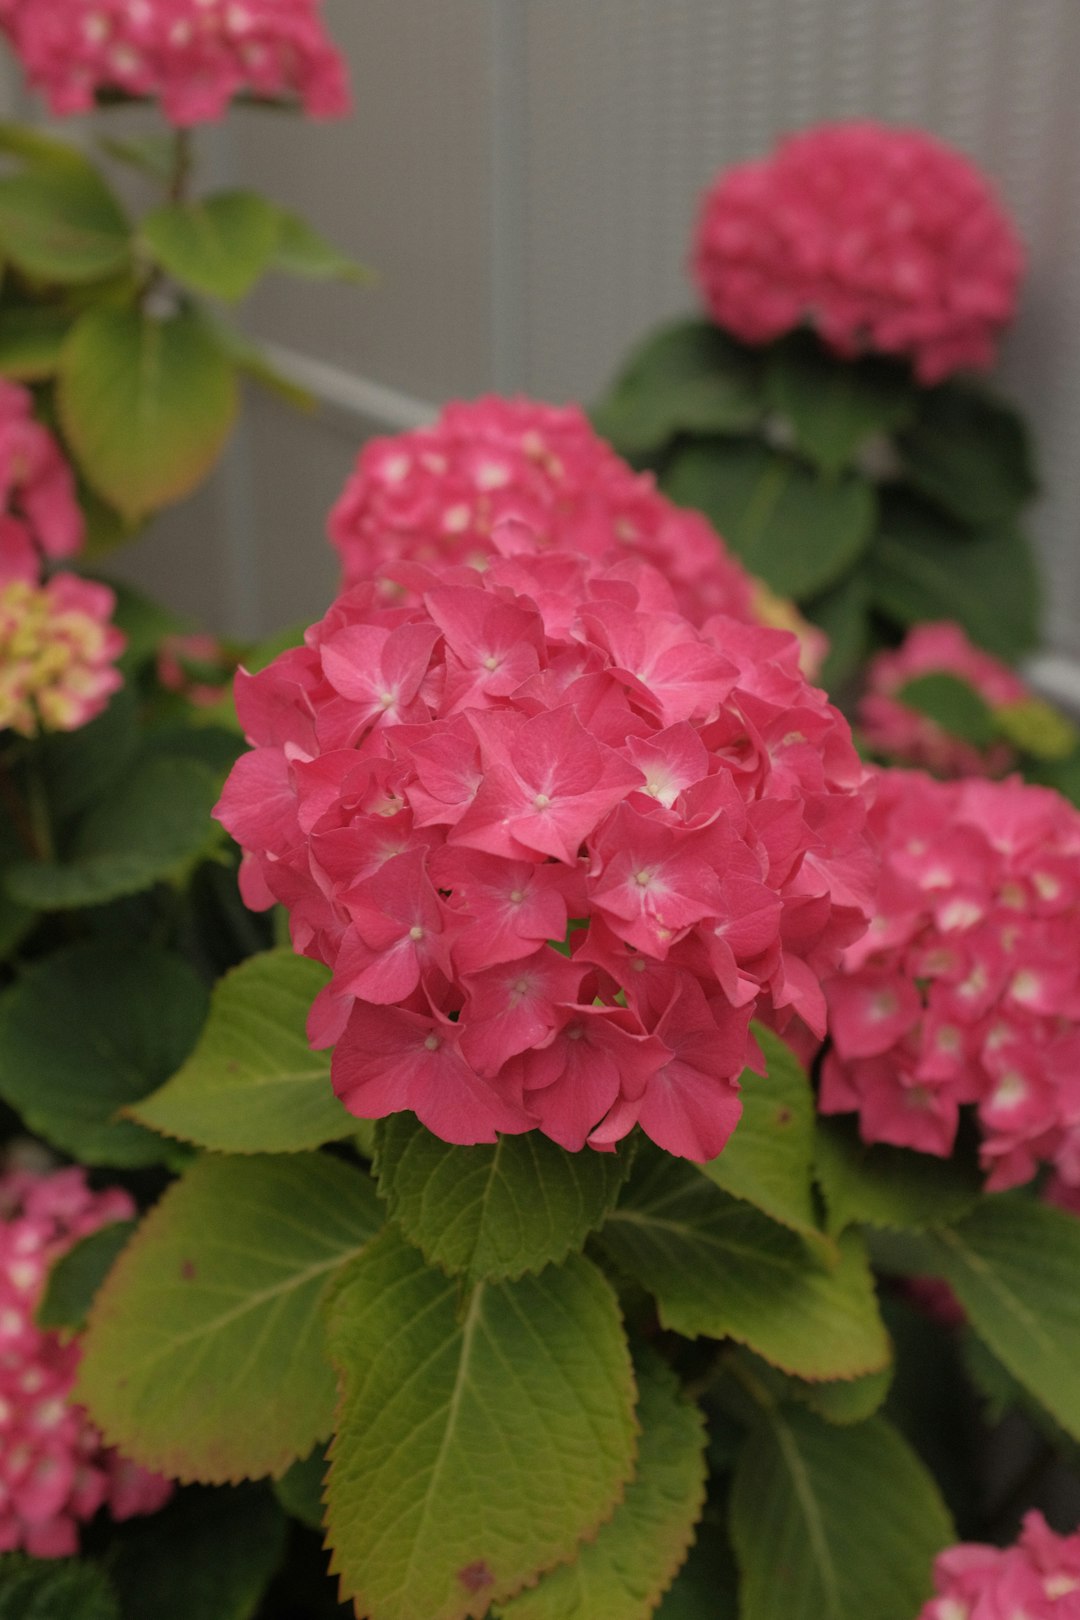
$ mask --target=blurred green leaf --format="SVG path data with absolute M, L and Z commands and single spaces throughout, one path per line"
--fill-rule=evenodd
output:
M 120 205 L 101 177 L 88 164 L 36 167 L 0 180 L 0 252 L 27 275 L 48 282 L 80 284 L 95 282 L 125 270 L 131 257 L 130 225 Z
M 316 280 L 341 280 L 362 284 L 370 283 L 374 278 L 372 272 L 338 249 L 299 215 L 279 207 L 275 211 L 278 229 L 270 265 L 272 269 L 297 277 Z
M 980 528 L 1010 524 L 1021 509 L 1038 491 L 1030 442 L 1024 420 L 1004 402 L 971 383 L 955 381 L 919 393 L 919 413 L 899 441 L 906 477 L 916 489 L 961 522 Z
M 58 825 L 67 822 L 105 794 L 131 764 L 139 743 L 136 700 L 130 687 L 125 685 L 112 696 L 105 710 L 86 725 L 72 732 L 51 734 L 41 739 L 36 751 L 36 759 L 51 820 Z
M 0 1555 L 0 1620 L 121 1620 L 115 1594 L 104 1571 L 94 1564 L 73 1559 L 53 1560 L 30 1559 L 19 1554 Z
M 823 630 L 829 639 L 829 650 L 819 680 L 831 692 L 835 692 L 854 676 L 869 654 L 872 638 L 869 589 L 864 570 L 860 569 L 833 587 L 805 603 L 804 610 L 808 617 Z
M 53 376 L 58 371 L 61 350 L 72 323 L 72 317 L 68 312 L 47 305 L 39 307 L 19 306 L 0 306 L 0 375 L 21 382 L 37 382 Z
M 867 1145 L 860 1140 L 855 1121 L 845 1117 L 819 1118 L 816 1137 L 817 1173 L 826 1204 L 828 1230 L 836 1235 L 852 1224 L 917 1231 L 957 1218 L 976 1206 L 984 1180 L 975 1161 L 959 1153 L 948 1159 L 883 1144 Z
M 186 288 L 204 295 L 234 301 L 246 295 L 269 267 L 278 243 L 280 227 L 276 208 L 255 192 L 237 190 L 220 193 L 191 202 L 169 202 L 147 214 L 140 226 L 140 237 L 159 265 Z
M 992 713 L 997 732 L 1015 747 L 1041 761 L 1062 762 L 1070 758 L 1080 746 L 1080 731 L 1063 713 L 1033 694 L 1026 700 L 996 707 Z
M 143 135 L 123 137 L 109 136 L 99 138 L 97 144 L 101 150 L 114 159 L 145 174 L 163 185 L 173 179 L 177 162 L 177 134 L 152 132 Z
M 80 1240 L 57 1260 L 50 1271 L 45 1292 L 36 1310 L 36 1322 L 44 1329 L 77 1332 L 83 1328 L 97 1292 L 135 1229 L 135 1220 L 112 1221 Z
M 829 476 L 853 464 L 866 440 L 875 435 L 890 435 L 913 416 L 917 394 L 908 367 L 884 358 L 842 359 L 828 353 L 814 334 L 799 331 L 769 349 L 765 383 L 766 397 L 793 429 L 796 449 Z
M 634 456 L 661 448 L 678 434 L 742 433 L 762 417 L 764 406 L 761 387 L 762 360 L 759 352 L 736 343 L 710 321 L 684 319 L 653 334 L 636 350 L 607 395 L 590 413 L 596 430 L 624 454 Z
M 254 1620 L 266 1589 L 286 1551 L 286 1523 L 270 1489 L 261 1484 L 228 1489 L 189 1488 L 178 1493 L 162 1512 L 124 1524 L 110 1548 L 110 1573 L 120 1598 L 121 1620 Z
M 934 671 L 911 679 L 898 688 L 893 695 L 904 706 L 924 716 L 949 735 L 980 749 L 989 748 L 995 737 L 995 714 L 976 689 L 962 678 L 945 671 Z
M 274 365 L 261 345 L 227 320 L 221 319 L 209 308 L 199 312 L 205 329 L 226 358 L 245 375 L 282 399 L 293 408 L 309 413 L 317 408 L 317 401 L 314 395 L 291 379 Z

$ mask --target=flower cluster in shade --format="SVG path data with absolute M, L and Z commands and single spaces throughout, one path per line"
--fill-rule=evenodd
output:
M 939 782 L 916 772 L 880 772 L 869 825 L 880 845 L 883 865 L 876 914 L 866 935 L 845 952 L 844 972 L 828 985 L 830 1048 L 823 1061 L 820 1103 L 826 1113 L 857 1111 L 864 1141 L 891 1143 L 946 1157 L 954 1146 L 962 1108 L 973 1107 L 979 1131 L 981 1156 L 991 1190 L 1024 1184 L 1045 1162 L 1070 1186 L 1080 1185 L 1080 964 L 1075 947 L 1080 918 L 1080 812 L 1054 792 L 1019 780 Z
M 250 905 L 288 907 L 294 947 L 334 970 L 308 1024 L 314 1045 L 333 1045 L 332 1084 L 350 1111 L 366 1119 L 410 1109 L 440 1138 L 466 1144 L 538 1129 L 569 1150 L 609 1149 L 638 1123 L 664 1149 L 702 1161 L 719 1153 L 740 1115 L 737 1076 L 758 1054 L 748 1028 L 752 1015 L 824 1028 L 823 980 L 866 925 L 875 870 L 864 832 L 863 773 L 845 721 L 801 675 L 794 636 L 720 616 L 696 626 L 680 613 L 667 580 L 633 555 L 611 565 L 541 545 L 522 523 L 497 527 L 485 569 L 400 562 L 344 593 L 298 649 L 235 684 L 239 715 L 253 750 L 236 764 L 216 813 L 246 851 L 242 887 Z M 396 606 L 387 582 L 408 592 Z
M 0 0 L 0 23 L 34 87 L 43 93 L 55 115 L 90 112 L 99 94 L 158 99 L 166 118 L 179 127 L 219 119 L 236 96 L 297 102 L 313 117 L 336 117 L 348 112 L 350 98 L 345 62 L 323 28 L 320 0 Z
M 941 777 L 999 776 L 1016 764 L 1015 750 L 1004 739 L 995 740 L 984 748 L 950 734 L 934 720 L 903 701 L 903 688 L 922 677 L 947 674 L 968 686 L 992 712 L 1028 702 L 1032 694 L 1023 680 L 1007 665 L 971 643 L 960 625 L 948 621 L 921 624 L 911 630 L 899 648 L 878 653 L 866 671 L 866 687 L 858 709 L 859 728 L 868 747 L 895 763 L 919 767 Z
M 171 1482 L 146 1472 L 106 1446 L 82 1409 L 70 1399 L 81 1352 L 79 1342 L 39 1328 L 34 1317 L 52 1265 L 78 1241 L 108 1224 L 134 1216 L 134 1203 L 122 1188 L 92 1192 L 80 1166 L 44 1173 L 15 1168 L 0 1176 L 0 1552 L 21 1549 L 36 1557 L 65 1557 L 78 1551 L 79 1527 L 104 1508 L 117 1520 L 157 1511 L 171 1495 Z
M 227 697 L 231 681 L 239 664 L 239 658 L 215 636 L 204 633 L 168 635 L 160 644 L 157 655 L 156 670 L 159 682 L 165 690 L 183 698 L 197 708 L 213 707 Z
M 330 518 L 330 536 L 341 557 L 345 586 L 364 581 L 396 557 L 427 563 L 470 563 L 479 567 L 491 555 L 496 525 L 510 517 L 529 524 L 543 548 L 571 550 L 606 563 L 635 558 L 663 571 L 675 594 L 680 610 L 697 623 L 716 612 L 754 623 L 756 583 L 729 553 L 704 516 L 678 508 L 657 490 L 652 475 L 636 473 L 594 432 L 580 408 L 552 406 L 524 399 L 487 396 L 474 401 L 449 403 L 433 426 L 368 442 Z
M 918 1620 L 1080 1620 L 1080 1533 L 1063 1536 L 1052 1531 L 1039 1511 L 1026 1514 L 1018 1541 L 1005 1549 L 983 1544 L 960 1544 L 939 1555 L 934 1566 L 935 1595 L 921 1611 Z
M 731 167 L 720 175 L 703 198 L 692 250 L 692 272 L 708 310 L 718 324 L 748 344 L 767 343 L 808 322 L 830 349 L 847 358 L 870 352 L 909 358 L 921 383 L 934 384 L 963 368 L 987 369 L 994 360 L 998 337 L 1014 315 L 1025 258 L 1017 233 L 987 179 L 966 156 L 921 130 L 857 121 L 821 125 L 781 140 L 771 155 Z

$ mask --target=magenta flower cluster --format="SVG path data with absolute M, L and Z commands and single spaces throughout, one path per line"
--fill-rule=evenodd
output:
M 0 1177 L 0 1551 L 23 1549 L 36 1558 L 63 1557 L 78 1551 L 79 1527 L 104 1507 L 117 1520 L 157 1511 L 171 1495 L 171 1483 L 136 1466 L 105 1446 L 99 1433 L 70 1397 L 81 1352 L 78 1341 L 39 1329 L 34 1318 L 51 1266 L 78 1241 L 111 1222 L 132 1218 L 136 1208 L 127 1193 L 117 1188 L 95 1193 L 88 1187 L 84 1169 L 74 1167 L 48 1173 L 12 1169 Z
M 934 1565 L 936 1595 L 923 1607 L 918 1620 L 1080 1620 L 1080 1533 L 1062 1536 L 1052 1531 L 1041 1514 L 1035 1510 L 1026 1514 L 1018 1541 L 1006 1549 L 980 1544 L 960 1544 L 940 1554 Z
M 960 625 L 947 621 L 921 624 L 911 630 L 899 648 L 880 652 L 870 661 L 866 674 L 866 688 L 858 709 L 859 726 L 866 745 L 892 762 L 923 768 L 941 777 L 1001 776 L 1017 762 L 1014 749 L 1002 739 L 983 749 L 950 734 L 927 715 L 904 703 L 898 694 L 908 683 L 929 675 L 945 674 L 959 679 L 974 691 L 991 711 L 1029 702 L 1033 694 L 1012 668 L 971 643 Z
M 981 1154 L 991 1190 L 1025 1183 L 1047 1162 L 1068 1185 L 1080 1186 L 1080 964 L 1076 950 L 1080 889 L 1080 813 L 1056 793 L 1018 780 L 938 782 L 918 773 L 880 772 L 870 825 L 884 860 L 876 914 L 867 934 L 845 953 L 844 972 L 828 986 L 830 1046 L 822 1068 L 821 1107 L 827 1113 L 858 1111 L 862 1138 L 946 1156 L 954 1147 L 961 1107 L 974 1107 L 981 1138 Z
M 308 1025 L 315 1044 L 336 1044 L 331 1077 L 339 1097 L 360 1118 L 412 1109 L 437 1136 L 463 1144 L 538 1129 L 569 1150 L 610 1148 L 637 1124 L 667 1151 L 705 1161 L 721 1150 L 740 1114 L 737 1077 L 755 1058 L 751 1015 L 824 1029 L 823 979 L 867 924 L 874 868 L 864 837 L 863 771 L 844 720 L 801 675 L 794 636 L 717 616 L 696 627 L 679 610 L 668 581 L 633 554 L 613 565 L 543 546 L 522 523 L 497 525 L 484 570 L 401 562 L 343 594 L 300 649 L 284 653 L 260 675 L 237 677 L 237 707 L 253 750 L 236 764 L 216 813 L 246 851 L 244 889 L 249 905 L 285 904 L 296 948 L 334 970 Z M 407 589 L 408 599 L 395 606 L 386 585 Z
M 823 125 L 783 139 L 769 157 L 736 165 L 722 173 L 703 198 L 693 246 L 691 271 L 715 322 L 748 344 L 767 343 L 808 322 L 832 350 L 847 357 L 873 352 L 910 358 L 920 382 L 934 384 L 964 368 L 986 369 L 992 364 L 999 335 L 1014 315 L 1025 256 L 1014 228 L 984 175 L 965 156 L 925 132 L 860 121 Z
M 261 99 L 298 101 L 312 117 L 336 117 L 347 113 L 350 101 L 345 63 L 326 33 L 321 18 L 321 0 L 0 0 L 0 23 L 34 87 L 43 93 L 55 115 L 90 112 L 101 93 L 158 99 L 166 117 L 178 127 L 219 119 L 233 99 L 244 94 Z
M 717 612 L 752 622 L 755 584 L 701 515 L 680 509 L 659 492 L 651 475 L 635 473 L 592 429 L 581 409 L 492 396 L 448 405 L 432 427 L 367 443 L 330 520 L 330 536 L 341 556 L 346 586 L 365 580 L 397 556 L 423 562 L 480 563 L 492 553 L 494 527 L 508 517 L 527 522 L 543 547 L 575 551 L 600 561 L 635 557 L 661 570 L 673 586 L 680 610 L 695 621 Z

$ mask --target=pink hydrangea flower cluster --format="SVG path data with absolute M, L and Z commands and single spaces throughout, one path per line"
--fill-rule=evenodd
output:
M 43 559 L 67 558 L 81 550 L 86 526 L 77 502 L 74 476 L 53 435 L 32 416 L 33 402 L 29 391 L 18 385 L 0 378 L 0 577 L 36 580 Z
M 107 1447 L 82 1410 L 69 1399 L 81 1353 L 79 1343 L 38 1328 L 34 1316 L 51 1267 L 72 1245 L 105 1225 L 134 1216 L 134 1203 L 122 1188 L 93 1193 L 80 1166 L 47 1173 L 13 1169 L 0 1176 L 0 1551 L 23 1549 L 35 1557 L 65 1557 L 78 1551 L 78 1527 L 104 1507 L 117 1520 L 157 1511 L 171 1495 L 171 1482 L 146 1472 Z
M 110 588 L 63 571 L 39 586 L 20 578 L 0 581 L 0 732 L 9 727 L 24 736 L 78 729 L 99 714 L 124 680 L 114 664 L 126 646 L 126 637 L 110 622 L 116 598 Z
M 178 127 L 220 119 L 232 99 L 243 94 L 269 100 L 296 99 L 313 117 L 336 117 L 347 113 L 350 101 L 346 65 L 326 33 L 321 19 L 321 0 L 1 0 L 0 21 L 33 86 L 45 94 L 55 115 L 90 112 L 99 92 L 159 99 L 166 117 Z
M 960 624 L 948 621 L 922 624 L 912 629 L 898 649 L 880 652 L 868 665 L 865 691 L 858 710 L 859 725 L 868 746 L 891 761 L 924 768 L 941 777 L 1001 776 L 1016 763 L 1015 751 L 1002 739 L 984 750 L 949 734 L 931 718 L 906 705 L 897 694 L 910 682 L 927 675 L 948 674 L 966 683 L 992 711 L 1027 702 L 1032 697 L 1029 688 L 1011 668 L 970 642 Z
M 245 849 L 244 894 L 250 905 L 287 905 L 295 948 L 334 969 L 308 1024 L 315 1045 L 336 1044 L 331 1077 L 339 1097 L 360 1118 L 411 1110 L 442 1139 L 469 1144 L 537 1128 L 569 1150 L 609 1149 L 637 1123 L 668 1151 L 703 1161 L 719 1153 L 740 1115 L 737 1078 L 756 1053 L 748 1023 L 755 1012 L 781 1025 L 795 1014 L 821 1032 L 826 1008 L 820 982 L 867 924 L 874 866 L 864 834 L 863 771 L 844 720 L 801 675 L 793 636 L 717 616 L 698 628 L 680 613 L 668 581 L 633 554 L 612 565 L 541 545 L 522 523 L 497 526 L 485 570 L 401 562 L 343 594 L 300 649 L 284 653 L 260 675 L 237 677 L 237 707 L 253 751 L 236 764 L 216 813 Z M 388 582 L 408 590 L 395 604 Z
M 214 706 L 226 696 L 240 660 L 215 636 L 203 633 L 166 636 L 159 647 L 156 664 L 158 679 L 163 688 L 185 699 L 195 707 L 205 708 Z
M 367 443 L 330 519 L 330 536 L 342 559 L 346 587 L 367 579 L 395 556 L 422 562 L 467 562 L 479 567 L 492 552 L 494 529 L 507 517 L 527 522 L 545 548 L 572 550 L 602 562 L 635 557 L 661 570 L 672 585 L 681 611 L 698 623 L 714 612 L 753 622 L 755 584 L 701 515 L 678 508 L 657 490 L 652 475 L 637 474 L 594 432 L 581 409 L 492 396 L 448 405 L 433 426 Z
M 1062 1537 L 1051 1530 L 1040 1512 L 1027 1513 L 1018 1542 L 1006 1549 L 980 1544 L 961 1544 L 941 1553 L 935 1563 L 935 1595 L 922 1610 L 918 1620 L 1080 1620 L 1080 1533 Z
M 1068 1185 L 1080 1185 L 1080 966 L 1075 947 L 1080 917 L 1080 813 L 1053 791 L 1018 780 L 939 782 L 918 773 L 880 772 L 870 824 L 882 851 L 883 865 L 876 915 L 867 934 L 845 952 L 844 972 L 828 985 L 830 1049 L 823 1063 L 820 1103 L 824 1113 L 858 1111 L 862 1136 L 946 1157 L 954 1146 L 961 1107 L 973 1105 L 981 1134 L 981 1154 L 991 1190 L 1026 1183 L 1042 1163 L 1052 1164 Z
M 809 321 L 829 348 L 848 358 L 870 351 L 910 358 L 921 383 L 934 384 L 963 368 L 987 369 L 993 362 L 998 336 L 1014 315 L 1025 256 L 1016 232 L 986 178 L 964 155 L 924 132 L 860 121 L 822 125 L 783 139 L 769 157 L 729 167 L 705 193 L 692 249 L 692 271 L 706 305 L 716 322 L 746 343 L 767 343 Z

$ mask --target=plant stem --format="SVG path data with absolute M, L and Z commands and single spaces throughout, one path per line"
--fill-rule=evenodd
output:
M 24 851 L 31 859 L 38 860 L 47 858 L 47 850 L 42 845 L 34 816 L 5 761 L 0 760 L 0 796 L 9 814 L 18 839 Z
M 192 131 L 187 128 L 178 128 L 174 135 L 174 147 L 173 168 L 168 187 L 168 201 L 173 204 L 179 204 L 187 200 L 189 184 L 194 171 L 195 161 L 194 143 Z

